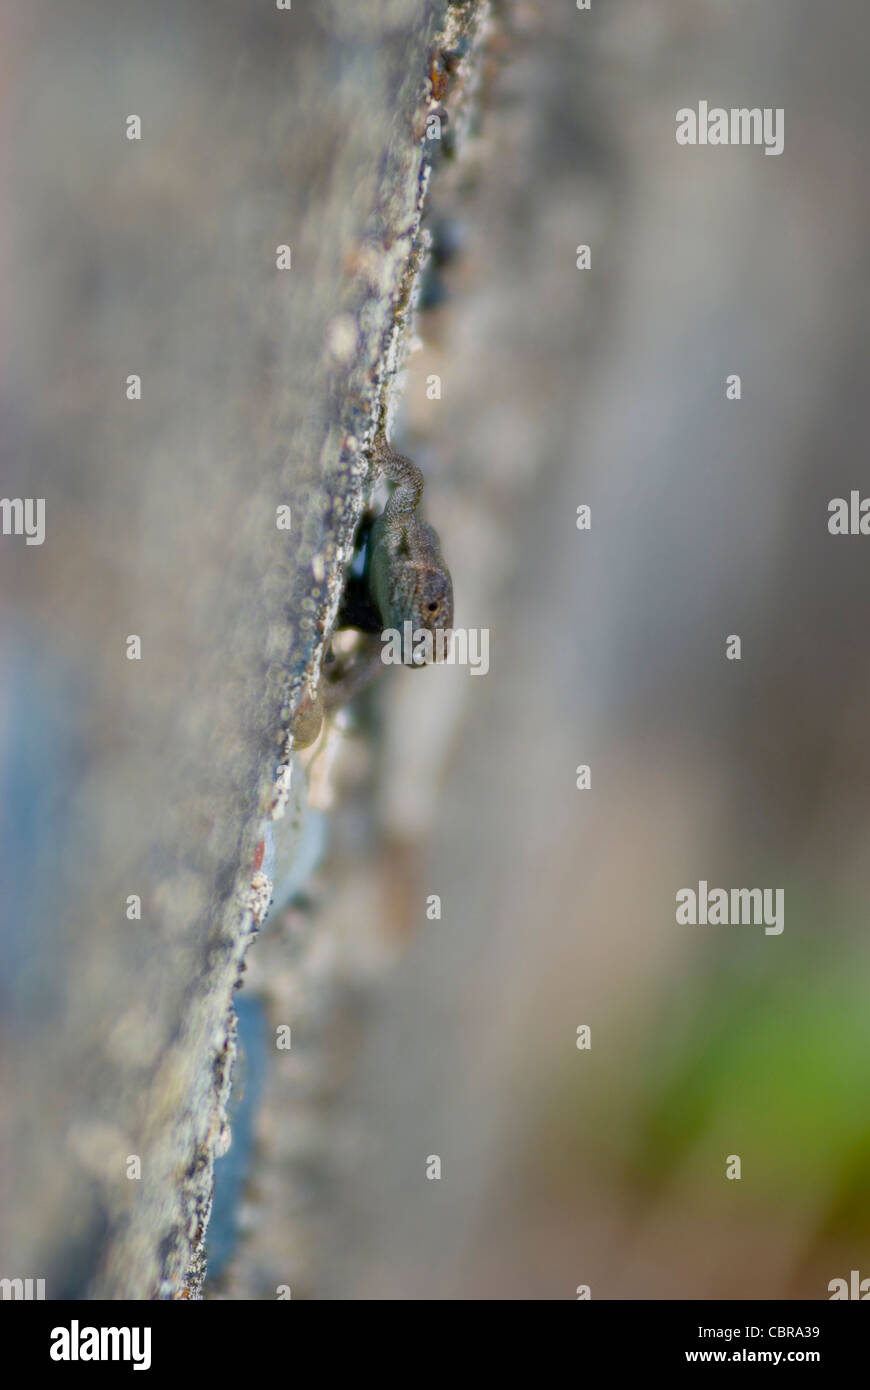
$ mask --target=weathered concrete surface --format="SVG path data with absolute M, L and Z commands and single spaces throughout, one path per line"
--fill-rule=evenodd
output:
M 249 885 L 292 709 L 327 637 L 369 474 L 362 453 L 399 352 L 425 179 L 429 52 L 447 5 L 404 0 L 266 6 L 94 0 L 72 6 L 20 0 L 5 11 L 2 177 L 8 220 L 3 249 L 3 495 L 46 498 L 46 540 L 40 548 L 2 537 L 3 922 L 0 943 L 3 1049 L 1 1274 L 47 1278 L 47 1296 L 139 1298 L 197 1293 L 196 1251 L 207 1213 L 214 1155 L 226 1144 L 223 1109 L 234 1043 L 231 998 L 252 925 Z M 124 138 L 128 115 L 142 118 L 141 141 Z M 276 529 L 276 508 L 290 505 L 292 532 Z M 141 375 L 141 400 L 126 399 L 128 375 Z M 291 269 L 276 269 L 276 249 L 291 246 Z M 141 637 L 141 660 L 126 659 L 129 635 Z M 128 897 L 141 897 L 141 920 L 128 920 Z M 141 1158 L 141 1179 L 128 1178 L 128 1156 Z
M 427 499 L 455 577 L 458 622 L 492 627 L 492 673 L 482 681 L 448 670 L 383 680 L 375 757 L 351 736 L 334 770 L 342 791 L 327 865 L 309 892 L 251 954 L 250 978 L 282 1021 L 293 1007 L 295 1049 L 275 1066 L 259 1128 L 260 1154 L 229 1294 L 272 1297 L 277 1270 L 307 1263 L 298 1293 L 345 1299 L 572 1298 L 583 1281 L 597 1298 L 826 1298 L 831 1276 L 861 1266 L 868 1241 L 866 936 L 868 801 L 867 538 L 828 535 L 827 501 L 863 484 L 868 447 L 866 270 L 868 21 L 860 4 L 615 1 L 580 14 L 572 5 L 522 5 L 523 28 L 508 41 L 481 130 L 445 203 L 435 180 L 432 206 L 462 219 L 464 251 L 447 276 L 452 297 L 419 324 L 425 347 L 408 371 L 406 444 L 427 473 Z M 786 931 L 677 927 L 673 891 L 700 880 L 785 885 Z M 679 148 L 673 115 L 703 97 L 726 104 L 785 106 L 785 151 Z M 306 955 L 305 981 L 332 995 L 331 1066 L 305 1066 L 319 1028 L 273 967 L 292 944 Z M 743 370 L 742 403 L 725 401 L 724 374 Z M 724 1155 L 744 1152 L 743 1182 L 724 1180 Z M 744 633 L 742 663 L 725 661 L 725 635 Z M 426 400 L 428 371 L 442 373 L 443 400 Z M 592 245 L 592 270 L 575 269 L 575 246 Z M 578 504 L 592 505 L 592 532 L 576 531 Z M 307 1176 L 310 1210 L 286 1203 Z M 576 790 L 578 763 L 591 764 L 592 791 Z M 442 1181 L 427 1181 L 426 1159 L 442 1156 Z M 592 1050 L 577 1051 L 575 1029 L 591 1026 Z M 426 918 L 428 894 L 443 901 L 441 920 Z

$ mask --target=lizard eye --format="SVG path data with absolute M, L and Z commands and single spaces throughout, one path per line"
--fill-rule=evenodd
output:
M 437 611 L 440 605 L 438 601 L 430 601 L 427 606 L 428 611 L 433 613 Z

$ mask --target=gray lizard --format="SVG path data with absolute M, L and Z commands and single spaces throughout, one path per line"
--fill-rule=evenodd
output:
M 360 628 L 366 635 L 360 650 L 349 664 L 338 662 L 325 669 L 316 700 L 304 699 L 293 722 L 294 748 L 308 747 L 319 734 L 324 712 L 340 707 L 371 681 L 383 665 L 380 633 L 387 628 L 404 633 L 404 624 L 409 621 L 413 633 L 450 631 L 453 623 L 453 590 L 451 576 L 441 552 L 437 532 L 417 515 L 424 487 L 423 474 L 412 461 L 392 449 L 382 428 L 375 437 L 372 459 L 395 487 L 381 513 L 372 524 L 368 539 L 366 564 L 362 581 L 349 581 L 337 626 Z

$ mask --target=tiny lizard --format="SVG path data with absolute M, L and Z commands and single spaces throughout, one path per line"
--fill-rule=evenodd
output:
M 327 666 L 316 700 L 304 699 L 293 722 L 294 748 L 308 747 L 319 734 L 324 712 L 340 707 L 367 685 L 383 664 L 380 634 L 387 627 L 404 633 L 404 622 L 411 622 L 413 632 L 453 629 L 453 592 L 451 576 L 442 555 L 437 532 L 417 515 L 424 487 L 423 474 L 411 460 L 391 449 L 382 427 L 374 439 L 373 461 L 395 487 L 380 516 L 375 519 L 369 534 L 363 582 L 349 580 L 337 627 L 359 627 L 366 635 L 362 650 L 350 664 L 332 673 Z
M 382 430 L 375 439 L 374 460 L 395 488 L 372 528 L 369 544 L 367 571 L 369 593 L 377 607 L 383 628 L 401 628 L 404 622 L 410 621 L 414 630 L 424 629 L 434 632 L 453 628 L 453 594 L 451 577 L 441 553 L 439 537 L 433 528 L 418 517 L 417 512 L 424 488 L 423 473 L 407 458 L 391 449 Z

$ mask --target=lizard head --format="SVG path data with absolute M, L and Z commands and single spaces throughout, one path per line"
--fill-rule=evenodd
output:
M 453 628 L 453 589 L 450 575 L 445 566 L 421 565 L 415 568 L 409 616 L 416 630 L 422 629 L 434 633 Z

